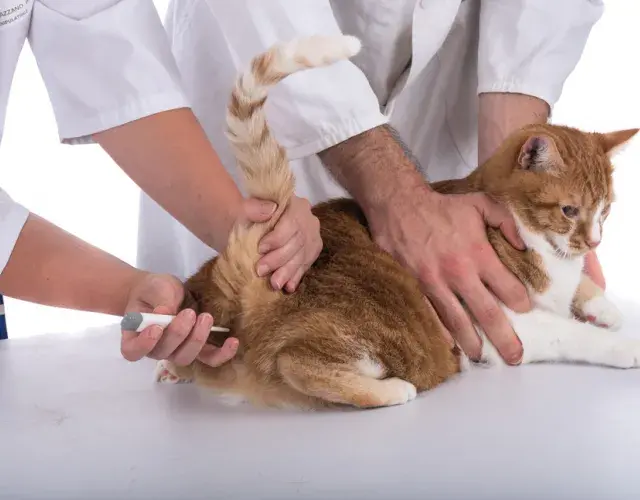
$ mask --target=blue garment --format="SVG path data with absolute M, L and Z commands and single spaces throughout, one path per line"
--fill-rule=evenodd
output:
M 4 302 L 3 297 L 4 296 L 0 295 L 0 340 L 3 340 L 8 338 L 8 334 L 7 329 L 5 313 L 4 308 Z

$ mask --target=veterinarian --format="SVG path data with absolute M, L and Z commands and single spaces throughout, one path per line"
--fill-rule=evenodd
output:
M 507 362 L 518 363 L 522 354 L 521 346 L 499 306 L 496 297 L 518 312 L 531 308 L 525 288 L 500 262 L 486 239 L 485 224 L 499 227 L 518 245 L 514 222 L 504 210 L 482 195 L 446 196 L 435 194 L 424 186 L 424 178 L 434 181 L 464 176 L 489 156 L 510 132 L 526 124 L 546 121 L 566 79 L 577 64 L 591 29 L 604 10 L 600 0 L 418 0 L 365 0 L 300 2 L 296 0 L 178 0 L 171 3 L 166 21 L 172 48 L 195 111 L 227 170 L 237 179 L 233 158 L 223 135 L 225 106 L 237 71 L 253 57 L 276 42 L 316 33 L 346 33 L 360 37 L 365 48 L 351 61 L 291 76 L 273 90 L 266 109 L 276 137 L 287 147 L 297 180 L 297 194 L 316 202 L 349 193 L 363 206 L 377 241 L 414 272 L 454 338 L 471 357 L 479 357 L 481 342 L 460 302 L 461 297 Z M 187 277 L 212 251 L 144 194 L 140 222 L 141 267 Z M 589 272 L 604 285 L 595 254 L 589 257 Z
M 51 99 L 62 142 L 70 144 L 97 142 L 137 184 L 181 222 L 206 245 L 217 249 L 224 248 L 232 223 L 241 218 L 266 222 L 277 207 L 259 200 L 244 200 L 232 178 L 227 174 L 195 118 L 180 87 L 178 74 L 161 21 L 151 0 L 0 0 L 0 138 L 11 83 L 21 49 L 28 39 Z M 152 311 L 176 314 L 184 296 L 181 282 L 172 276 L 139 271 L 74 237 L 27 210 L 0 190 L 0 294 L 44 304 L 121 315 L 126 311 Z M 236 345 L 232 339 L 219 350 L 202 350 L 213 319 L 206 313 L 197 318 L 193 311 L 185 310 L 165 330 L 152 326 L 138 335 L 123 331 L 122 352 L 125 358 L 135 361 L 145 356 L 157 359 L 171 358 L 186 365 L 199 355 L 202 360 L 214 365 L 233 357 Z M 305 200 L 296 199 L 271 234 L 262 241 L 270 246 L 262 261 L 275 284 L 292 291 L 304 272 L 320 253 L 321 245 L 317 222 Z M 166 234 L 155 243 L 146 239 L 146 248 L 162 246 Z M 173 232 L 172 226 L 156 226 L 155 231 Z M 180 231 L 168 238 L 181 239 Z

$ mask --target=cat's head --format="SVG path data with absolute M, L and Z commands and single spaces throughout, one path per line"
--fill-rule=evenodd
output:
M 579 256 L 598 246 L 602 238 L 603 224 L 609 213 L 614 197 L 612 182 L 613 167 L 611 161 L 613 154 L 637 133 L 638 129 L 617 131 L 608 133 L 589 133 L 566 127 L 550 125 L 536 125 L 526 127 L 514 134 L 482 169 L 483 184 L 487 185 L 488 191 L 509 206 L 520 222 L 528 230 L 543 237 L 557 253 L 568 257 Z

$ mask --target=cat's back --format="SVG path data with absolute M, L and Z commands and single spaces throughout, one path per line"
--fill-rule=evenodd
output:
M 405 309 L 410 297 L 422 297 L 416 280 L 394 259 L 373 241 L 365 215 L 355 201 L 348 199 L 337 199 L 315 206 L 313 211 L 320 221 L 323 248 L 321 254 L 305 276 L 301 289 L 303 293 L 298 295 L 300 300 L 312 304 L 323 302 L 331 303 L 334 307 L 342 305 L 354 310 L 354 302 L 359 302 L 365 307 L 370 303 L 380 304 L 380 309 L 394 309 L 398 308 L 389 297 L 390 293 L 402 295 Z

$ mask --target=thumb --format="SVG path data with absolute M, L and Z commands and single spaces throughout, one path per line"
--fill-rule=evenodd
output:
M 254 198 L 250 198 L 244 201 L 244 215 L 248 221 L 256 223 L 261 222 L 267 222 L 276 210 L 277 206 L 276 204 L 270 201 L 262 200 Z
M 163 305 L 154 308 L 153 311 L 154 314 L 170 315 L 174 315 L 178 312 L 175 308 Z
M 525 250 L 526 247 L 518 232 L 515 221 L 507 209 L 485 195 L 476 198 L 475 205 L 487 225 L 500 230 L 504 236 L 513 247 L 519 250 Z

